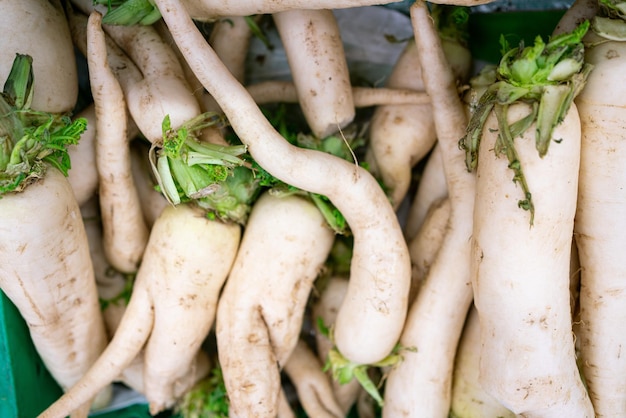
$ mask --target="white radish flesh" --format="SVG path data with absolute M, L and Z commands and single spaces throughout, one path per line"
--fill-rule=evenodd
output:
M 68 152 L 72 166 L 68 174 L 68 179 L 74 192 L 77 202 L 80 207 L 94 196 L 98 187 L 98 176 L 95 159 L 95 140 L 96 134 L 95 123 L 95 108 L 92 103 L 75 116 L 87 119 L 87 127 L 81 136 L 78 144 L 68 146 Z
M 482 388 L 479 381 L 479 365 L 481 348 L 480 333 L 480 323 L 476 309 L 472 307 L 468 314 L 456 356 L 453 379 L 450 418 L 481 418 L 486 417 L 515 418 L 515 414 L 508 410 Z
M 436 143 L 426 162 L 418 183 L 417 190 L 411 201 L 404 231 L 408 241 L 410 242 L 420 230 L 428 212 L 435 202 L 447 196 L 447 187 L 446 180 L 440 148 Z
M 334 323 L 349 286 L 347 277 L 338 276 L 331 276 L 328 280 L 318 299 L 314 303 L 312 309 L 312 317 L 314 324 L 320 319 L 324 325 L 328 327 Z M 360 383 L 355 379 L 343 384 L 332 378 L 332 375 L 328 372 L 327 377 L 331 382 L 336 399 L 343 412 L 343 416 L 346 416 L 356 401 L 359 394 L 362 390 Z M 333 344 L 329 337 L 317 331 L 315 335 L 316 343 L 316 349 L 320 361 L 326 362 L 329 351 L 333 348 Z
M 353 86 L 352 91 L 353 101 L 355 107 L 367 107 L 379 105 L 396 105 L 419 104 L 427 104 L 431 101 L 423 91 L 416 91 L 411 89 L 401 88 L 365 87 Z M 290 81 L 284 81 L 272 80 L 270 81 L 264 81 L 248 85 L 246 87 L 249 93 L 257 104 L 261 105 L 271 103 L 298 103 L 298 95 L 294 84 Z
M 412 167 L 426 155 L 436 142 L 436 135 L 431 106 L 427 103 L 419 105 L 390 105 L 377 107 L 371 119 L 369 149 L 371 153 L 370 158 L 374 158 L 376 170 L 384 183 L 390 190 L 390 198 L 395 208 L 399 206 L 408 191 L 412 178 Z M 395 64 L 387 82 L 387 87 L 412 89 L 417 91 L 424 90 L 422 79 L 422 69 L 414 40 L 409 40 Z

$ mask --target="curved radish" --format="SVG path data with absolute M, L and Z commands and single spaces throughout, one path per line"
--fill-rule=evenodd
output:
M 238 253 L 219 301 L 216 324 L 216 333 L 219 359 L 230 401 L 230 416 L 276 417 L 280 387 L 280 370 L 286 363 L 298 340 L 305 308 L 312 285 L 328 255 L 335 233 L 328 227 L 316 206 L 311 202 L 295 195 L 280 197 L 265 192 L 255 203 L 250 214 Z
M 98 192 L 104 233 L 103 239 L 105 252 L 112 266 L 119 271 L 129 273 L 136 272 L 148 240 L 149 231 L 144 221 L 138 194 L 132 175 L 130 153 L 127 135 L 126 114 L 126 107 L 122 90 L 108 64 L 105 37 L 101 25 L 102 16 L 97 12 L 93 12 L 89 18 L 87 32 L 87 58 L 90 82 L 96 115 L 96 163 L 99 180 Z
M 143 260 L 138 272 L 130 301 L 123 318 L 112 340 L 93 366 L 80 381 L 43 413 L 39 417 L 63 417 L 104 386 L 117 378 L 144 347 L 144 390 L 153 414 L 169 406 L 209 370 L 206 356 L 199 355 L 200 346 L 212 325 L 219 291 L 228 273 L 239 242 L 240 229 L 237 225 L 211 221 L 204 216 L 203 212 L 186 205 L 167 207 L 153 226 Z
M 40 111 L 56 113 L 64 113 L 72 111 L 78 98 L 78 76 L 75 56 L 67 21 L 62 10 L 54 6 L 53 2 L 42 0 L 25 0 L 23 1 L 4 1 L 0 18 L 0 37 L 3 41 L 0 63 L 0 80 L 5 80 L 10 71 L 14 56 L 18 53 L 31 56 L 33 60 L 33 70 L 37 85 L 33 96 L 31 108 Z
M 355 109 L 352 97 L 349 72 L 339 28 L 331 10 L 306 10 L 302 9 L 281 12 L 273 14 L 273 19 L 283 44 L 302 111 L 313 134 L 319 138 L 323 138 L 343 128 L 355 118 Z
M 219 104 L 238 136 L 245 143 L 256 162 L 278 179 L 303 190 L 327 196 L 344 216 L 354 236 L 354 254 L 351 267 L 350 289 L 339 313 L 335 327 L 335 340 L 339 349 L 345 356 L 358 363 L 370 364 L 386 357 L 394 348 L 406 316 L 408 290 L 410 283 L 410 263 L 407 247 L 395 213 L 377 182 L 367 171 L 338 158 L 321 152 L 301 149 L 291 145 L 271 126 L 242 85 L 236 81 L 220 61 L 195 26 L 179 0 L 157 0 L 156 3 L 185 59 L 203 84 Z M 356 320 L 361 326 L 354 326 Z

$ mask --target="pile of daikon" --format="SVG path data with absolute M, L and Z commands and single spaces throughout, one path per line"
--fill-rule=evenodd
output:
M 0 114 L 0 286 L 24 317 L 39 355 L 65 393 L 40 414 L 40 418 L 82 417 L 110 403 L 112 383 L 120 383 L 146 396 L 152 415 L 169 410 L 184 416 L 292 417 L 302 413 L 312 417 L 515 417 L 561 417 L 626 416 L 626 356 L 622 356 L 626 269 L 617 253 L 626 246 L 626 172 L 621 165 L 624 99 L 621 89 L 626 2 L 615 0 L 576 0 L 546 40 L 538 36 L 531 45 L 510 45 L 502 38 L 502 61 L 475 73 L 467 42 L 468 8 L 491 0 L 416 1 L 409 7 L 412 39 L 393 39 L 404 46 L 383 85 L 357 85 L 352 78 L 334 10 L 394 3 L 374 0 L 295 1 L 133 0 L 126 2 L 79 0 L 14 0 L 0 3 L 0 32 L 2 36 Z M 246 83 L 246 64 L 252 36 L 262 37 L 269 26 L 277 31 L 289 65 L 291 79 Z M 78 109 L 77 53 L 87 60 L 88 103 Z M 26 32 L 14 22 L 31 25 Z

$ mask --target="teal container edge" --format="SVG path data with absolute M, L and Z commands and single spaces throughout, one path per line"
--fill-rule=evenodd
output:
M 38 354 L 32 342 L 28 328 L 14 304 L 8 299 L 4 293 L 0 292 L 0 369 L 2 373 L 0 380 L 0 418 L 31 418 L 36 416 L 62 394 L 62 390 L 49 373 Z

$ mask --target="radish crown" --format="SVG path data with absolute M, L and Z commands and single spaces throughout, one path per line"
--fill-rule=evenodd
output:
M 514 138 L 520 136 L 534 123 L 536 128 L 535 137 L 536 148 L 541 158 L 547 153 L 554 129 L 564 118 L 574 99 L 582 89 L 592 66 L 584 62 L 584 46 L 582 39 L 588 30 L 590 23 L 586 20 L 570 33 L 566 33 L 556 36 L 546 43 L 539 37 L 535 38 L 534 45 L 511 48 L 502 36 L 503 56 L 498 66 L 489 70 L 493 72 L 490 76 L 480 74 L 481 81 L 491 77 L 494 81 L 486 87 L 478 100 L 471 105 L 473 112 L 464 137 L 459 141 L 459 145 L 466 153 L 466 165 L 469 171 L 475 170 L 478 164 L 478 152 L 485 122 L 491 111 L 496 115 L 499 131 L 494 151 L 498 155 L 505 154 L 509 162 L 509 166 L 514 172 L 513 181 L 520 184 L 525 197 L 518 202 L 519 207 L 530 212 L 530 225 L 534 222 L 534 203 L 514 143 Z M 509 106 L 517 102 L 528 103 L 532 108 L 527 116 L 509 125 L 507 112 Z
M 591 28 L 596 34 L 606 39 L 616 41 L 626 41 L 626 2 L 621 0 L 599 0 L 600 9 L 599 10 L 598 15 L 594 16 L 591 22 Z
M 55 167 L 67 176 L 71 163 L 67 149 L 67 145 L 76 144 L 87 125 L 86 118 L 79 118 L 73 121 L 68 115 L 55 114 L 37 111 L 30 108 L 33 95 L 34 79 L 32 68 L 32 57 L 17 53 L 0 97 L 0 196 L 12 192 L 19 192 L 44 175 L 48 164 Z
M 163 121 L 163 139 L 152 144 L 149 154 L 152 168 L 160 190 L 171 204 L 193 201 L 206 210 L 209 217 L 244 224 L 250 211 L 251 202 L 258 194 L 258 185 L 249 170 L 242 167 L 246 162 L 240 157 L 246 153 L 246 145 L 224 146 L 201 142 L 197 139 L 199 131 L 210 126 L 220 126 L 226 123 L 220 115 L 208 112 L 189 121 L 176 130 L 171 128 L 168 116 Z

